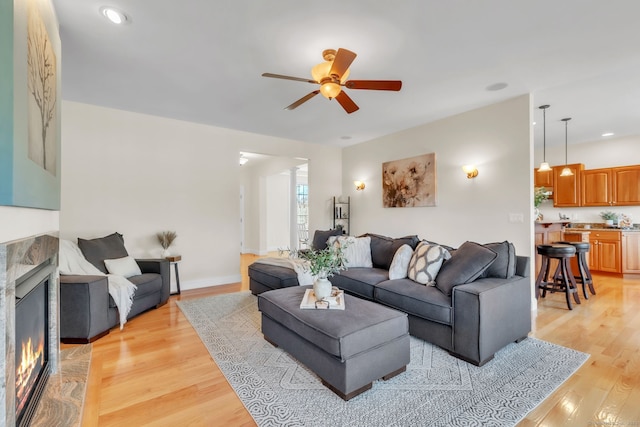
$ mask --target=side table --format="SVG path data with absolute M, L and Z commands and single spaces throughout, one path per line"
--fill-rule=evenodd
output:
M 174 267 L 176 282 L 177 292 L 169 294 L 172 295 L 177 295 L 181 294 L 180 285 L 179 272 L 178 265 L 181 260 L 181 255 L 177 255 L 173 256 L 167 256 L 166 258 Z

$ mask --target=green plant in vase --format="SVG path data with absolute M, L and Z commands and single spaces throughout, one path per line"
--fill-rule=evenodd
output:
M 604 212 L 600 212 L 600 216 L 605 222 L 605 224 L 610 226 L 614 224 L 614 223 L 618 218 L 618 214 L 611 211 L 602 211 Z
M 534 193 L 534 210 L 535 220 L 542 220 L 543 218 L 542 214 L 540 213 L 539 208 L 543 201 L 548 200 L 550 194 L 544 186 L 535 188 Z
M 313 286 L 315 296 L 317 300 L 321 300 L 331 295 L 331 282 L 327 279 L 340 271 L 346 270 L 346 260 L 342 246 L 338 245 L 330 245 L 326 248 L 321 250 L 312 249 L 299 253 L 300 257 L 308 261 L 308 265 L 306 267 L 311 274 L 316 278 Z

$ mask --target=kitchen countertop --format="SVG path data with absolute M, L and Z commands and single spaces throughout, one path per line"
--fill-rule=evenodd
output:
M 594 228 L 596 227 L 589 228 L 575 227 L 573 228 L 567 228 L 565 229 L 565 233 L 578 233 L 582 232 L 601 231 L 610 231 L 631 232 L 640 232 L 640 229 L 634 228 L 629 229 L 611 228 Z

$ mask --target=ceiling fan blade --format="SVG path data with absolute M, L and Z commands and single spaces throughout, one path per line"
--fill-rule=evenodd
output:
M 341 91 L 335 98 L 345 110 L 348 114 L 350 114 L 358 110 L 359 108 L 351 98 L 343 91 Z
M 355 53 L 343 48 L 339 48 L 336 54 L 329 75 L 336 75 L 342 77 L 344 73 L 349 67 L 356 57 L 357 56 Z
M 296 108 L 307 101 L 315 96 L 321 92 L 317 90 L 306 95 L 293 103 L 285 108 L 285 110 L 292 110 Z
M 343 85 L 350 89 L 359 89 L 378 90 L 399 91 L 402 86 L 402 81 L 396 80 L 349 80 Z
M 289 76 L 270 73 L 263 73 L 262 76 L 265 77 L 282 79 L 289 80 L 305 82 L 316 84 L 318 83 L 314 80 L 303 78 Z

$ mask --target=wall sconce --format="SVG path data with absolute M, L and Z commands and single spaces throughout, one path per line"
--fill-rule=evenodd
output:
M 463 171 L 467 174 L 467 178 L 470 179 L 477 177 L 478 173 L 478 171 L 475 165 L 466 165 L 462 167 Z
M 364 190 L 365 188 L 365 183 L 361 181 L 354 181 L 354 184 L 357 191 Z

